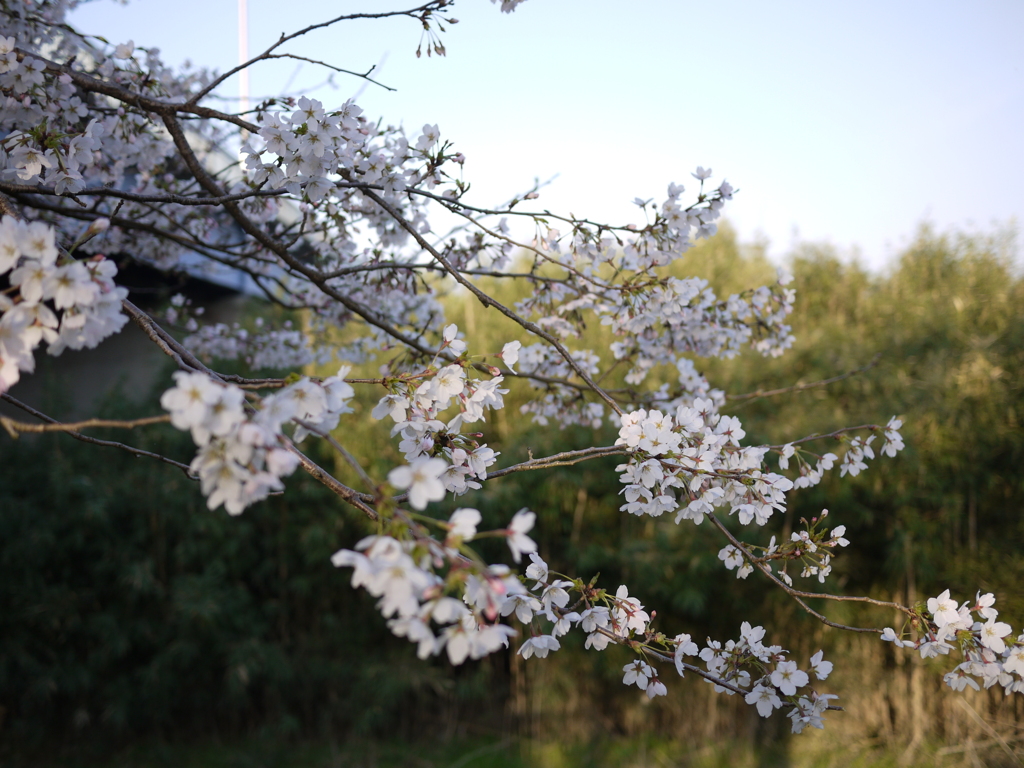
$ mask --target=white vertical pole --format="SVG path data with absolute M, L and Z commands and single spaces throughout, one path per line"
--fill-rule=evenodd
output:
M 238 0 L 238 35 L 239 65 L 244 63 L 249 59 L 248 46 L 248 27 L 247 0 Z M 240 104 L 239 111 L 245 113 L 249 108 L 249 71 L 247 67 L 239 73 L 239 90 Z

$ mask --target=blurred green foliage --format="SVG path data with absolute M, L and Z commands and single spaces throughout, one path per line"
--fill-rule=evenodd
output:
M 536 674 L 524 672 L 505 654 L 453 671 L 443 659 L 420 663 L 410 645 L 391 636 L 367 595 L 350 589 L 347 572 L 330 567 L 329 555 L 365 535 L 369 525 L 307 477 L 292 477 L 287 491 L 235 517 L 207 510 L 197 487 L 176 469 L 54 435 L 0 441 L 0 715 L 0 741 L 41 742 L 54 735 L 123 739 L 259 732 L 282 738 L 309 733 L 416 736 L 431 730 L 456 735 L 524 731 L 523 686 L 552 697 L 583 697 L 594 718 L 572 732 L 628 732 L 634 697 L 620 685 L 619 651 L 591 654 L 572 640 Z M 729 401 L 725 411 L 741 417 L 750 442 L 782 443 L 807 435 L 902 416 L 907 450 L 895 459 L 880 458 L 859 478 L 839 480 L 837 468 L 816 488 L 791 494 L 791 509 L 748 538 L 763 544 L 826 508 L 854 544 L 836 560 L 833 584 L 843 591 L 916 601 L 948 587 L 963 601 L 979 590 L 996 592 L 1003 617 L 1020 627 L 1024 613 L 1021 503 L 1023 499 L 1024 286 L 1011 232 L 988 236 L 940 235 L 925 229 L 884 275 L 876 275 L 820 246 L 803 246 L 791 257 L 797 295 L 795 348 L 778 360 L 748 354 L 734 361 L 700 361 L 712 383 L 735 395 L 811 383 L 879 361 L 869 370 L 822 388 Z M 817 648 L 821 629 L 755 577 L 738 584 L 716 558 L 723 543 L 711 528 L 621 514 L 615 458 L 496 480 L 474 494 L 437 506 L 438 517 L 463 504 L 479 507 L 487 524 L 500 528 L 524 505 L 538 512 L 536 535 L 542 553 L 555 569 L 585 577 L 598 573 L 609 590 L 625 582 L 657 616 L 662 630 L 733 638 L 741 617 L 765 622 L 771 639 L 792 636 L 795 622 Z M 615 432 L 537 426 L 517 414 L 529 392 L 515 381 L 505 409 L 485 429 L 485 440 L 502 453 L 500 467 L 552 452 L 614 442 Z M 691 253 L 679 271 L 707 277 L 722 295 L 775 278 L 762 247 L 742 246 L 727 228 Z M 363 387 L 339 437 L 373 475 L 382 479 L 401 454 L 368 412 L 382 392 Z M 479 352 L 496 353 L 517 331 L 459 294 L 448 297 L 452 316 Z M 128 442 L 187 462 L 192 452 L 189 436 L 167 428 L 130 435 Z M 819 604 L 834 617 L 883 626 L 892 618 Z M 314 446 L 314 457 L 354 486 L 359 480 L 343 462 Z M 157 411 L 155 399 L 137 411 L 113 398 L 106 414 L 124 417 Z M 482 542 L 485 557 L 506 559 L 501 542 Z M 679 723 L 663 711 L 652 727 L 670 731 Z M 599 348 L 604 328 L 572 346 Z M 819 454 L 839 446 L 825 440 L 812 446 Z
M 196 485 L 180 471 L 109 449 L 97 449 L 56 434 L 3 443 L 4 478 L 0 507 L 0 726 L 8 738 L 41 741 L 53 733 L 121 735 L 159 732 L 174 736 L 268 729 L 280 735 L 340 726 L 353 733 L 368 733 L 382 725 L 412 728 L 436 698 L 455 699 L 476 688 L 487 666 L 467 670 L 456 678 L 405 653 L 408 644 L 391 637 L 369 597 L 348 587 L 348 574 L 330 567 L 330 554 L 364 536 L 367 529 L 342 509 L 334 497 L 308 478 L 296 477 L 286 496 L 274 497 L 238 518 L 207 510 Z M 194 448 L 188 435 L 168 429 L 130 435 L 133 445 L 186 460 Z

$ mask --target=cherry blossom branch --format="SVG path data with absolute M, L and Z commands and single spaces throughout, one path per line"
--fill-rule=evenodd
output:
M 21 58 L 27 56 L 40 61 L 44 64 L 45 71 L 70 77 L 73 83 L 85 91 L 105 95 L 146 112 L 150 112 L 163 117 L 182 112 L 203 118 L 221 120 L 253 133 L 258 132 L 259 127 L 237 116 L 210 108 L 196 105 L 187 105 L 180 102 L 165 102 L 96 78 L 71 68 L 70 63 L 58 64 L 40 55 L 15 49 Z
M 554 347 L 568 364 L 593 392 L 606 402 L 617 414 L 622 415 L 622 410 L 618 403 L 598 385 L 576 361 L 568 350 L 553 336 L 534 323 L 521 317 L 498 301 L 485 293 L 470 281 L 464 278 L 441 253 L 425 240 L 412 224 L 390 205 L 373 192 L 367 190 L 362 193 L 375 202 L 386 211 L 416 240 L 418 244 L 443 266 L 454 279 L 473 293 L 485 308 L 493 306 L 501 313 L 527 330 L 542 338 Z
M 729 690 L 734 693 L 745 696 L 749 691 L 739 687 L 708 672 L 694 665 L 680 661 L 680 666 L 710 682 Z M 636 641 L 619 635 L 603 627 L 595 627 L 594 631 L 603 635 L 616 644 L 635 649 L 640 644 Z M 643 655 L 651 656 L 667 663 L 674 664 L 675 660 L 671 657 L 643 643 L 642 650 Z
M 664 635 L 647 628 L 643 639 L 631 639 L 628 634 L 624 635 L 604 626 L 595 626 L 591 632 L 604 636 L 610 641 L 627 648 L 645 658 L 651 657 L 674 665 L 679 675 L 683 676 L 684 669 L 693 673 L 710 682 L 735 694 L 739 694 L 745 698 L 750 695 L 751 691 L 730 682 L 735 676 L 735 672 L 729 672 L 724 679 L 683 660 L 681 655 L 669 656 L 651 645 L 651 641 L 665 645 L 666 639 Z M 567 618 L 568 609 L 549 605 L 549 610 L 554 616 L 547 616 L 551 620 Z M 585 605 L 590 609 L 594 607 L 586 592 L 592 591 L 584 587 L 583 595 L 573 608 Z M 611 598 L 610 602 L 615 604 L 629 616 L 631 611 L 630 602 Z M 837 711 L 845 711 L 843 707 L 829 704 L 826 709 Z M 564 586 L 569 586 L 571 581 L 561 582 Z
M 838 439 L 844 434 L 864 430 L 869 430 L 873 432 L 884 429 L 884 427 L 874 424 L 866 424 L 857 426 L 839 429 L 829 433 L 821 434 L 815 434 L 791 441 L 787 445 L 796 445 L 812 441 L 830 438 Z M 766 446 L 771 449 L 779 449 L 783 448 L 785 444 Z
M 592 285 L 597 289 L 608 289 L 608 285 L 595 277 L 586 275 L 570 266 L 552 258 L 540 248 L 530 244 L 517 241 L 505 235 L 501 235 L 486 226 L 480 221 L 474 218 L 461 209 L 461 205 L 457 207 L 449 204 L 448 208 L 451 212 L 463 217 L 467 220 L 467 226 L 472 225 L 494 238 L 502 240 L 512 245 L 533 253 L 556 268 L 562 269 L 583 281 Z M 530 273 L 529 278 L 538 277 Z
M 655 228 L 653 224 L 639 229 L 633 225 L 612 225 L 596 222 L 588 219 L 556 214 L 548 210 L 540 212 L 517 211 L 512 208 L 519 200 L 513 200 L 507 209 L 492 209 L 479 207 L 446 197 L 418 188 L 409 188 L 407 192 L 432 199 L 441 203 L 456 213 L 455 208 L 461 208 L 485 215 L 508 215 L 535 219 L 551 219 L 565 223 L 574 227 L 579 226 L 591 227 L 600 232 L 620 232 L 636 235 Z M 688 211 L 696 208 L 701 204 L 707 202 L 706 194 L 704 198 L 684 209 Z
M 193 474 L 189 466 L 162 455 L 114 441 L 105 440 L 89 436 L 73 430 L 65 429 L 58 430 L 80 441 L 101 446 L 117 448 L 128 452 L 138 457 L 152 458 L 175 467 L 181 469 L 190 480 L 198 480 L 197 476 Z M 0 398 L 23 410 L 31 415 L 51 425 L 68 426 L 5 393 L 0 393 Z M 37 429 L 24 431 L 45 431 Z M 44 426 L 42 425 L 27 425 L 31 426 Z M 12 437 L 18 437 L 15 433 Z
M 243 192 L 212 197 L 194 197 L 186 195 L 170 194 L 155 195 L 135 193 L 113 188 L 87 188 L 74 193 L 75 197 L 106 197 L 125 200 L 130 202 L 171 204 L 187 206 L 220 206 L 224 203 L 262 197 L 274 197 L 289 194 L 287 189 L 270 190 L 256 189 Z M 18 184 L 0 180 L 0 189 L 13 193 L 35 194 L 58 197 L 62 196 L 52 187 Z M 354 185 L 339 185 L 358 187 Z
M 227 79 L 261 60 L 279 57 L 270 55 L 283 44 L 315 30 L 328 27 L 343 21 L 359 19 L 377 19 L 398 16 L 408 16 L 422 20 L 433 12 L 442 10 L 450 4 L 450 0 L 431 0 L 431 2 L 410 10 L 375 13 L 366 13 L 346 14 L 325 22 L 312 25 L 291 34 L 282 34 L 278 40 L 262 53 L 224 73 L 186 102 L 186 106 L 193 107 L 201 100 Z M 365 75 L 347 72 L 380 85 Z M 390 91 L 394 89 L 382 85 Z
M 834 628 L 861 633 L 882 634 L 883 630 L 872 628 L 862 628 L 845 625 L 834 622 L 810 607 L 802 598 L 818 598 L 841 602 L 854 602 L 865 603 L 900 611 L 911 617 L 918 616 L 913 610 L 897 603 L 877 600 L 873 598 L 853 596 L 840 596 L 823 593 L 815 593 L 794 589 L 776 576 L 767 565 L 756 558 L 748 558 L 767 578 L 786 592 L 807 612 L 823 623 Z M 715 527 L 729 540 L 731 544 L 744 553 L 748 552 L 743 543 L 730 532 L 716 514 L 706 515 Z
M 735 685 L 700 668 L 681 660 L 676 663 L 675 659 L 643 643 L 641 652 L 645 655 L 651 656 L 671 664 L 676 664 L 680 667 L 697 675 L 709 682 L 745 697 L 750 691 Z M 598 626 L 595 630 L 618 644 L 634 649 L 637 643 Z M 836 711 L 846 711 L 843 707 L 836 705 L 828 705 L 826 709 Z
M 590 459 L 629 453 L 629 449 L 622 446 L 604 446 L 564 452 L 536 459 L 532 458 L 525 462 L 488 473 L 487 479 L 496 478 L 518 472 L 562 466 L 571 466 Z
M 175 340 L 148 315 L 125 299 L 122 304 L 133 321 L 164 351 L 176 361 L 181 369 L 186 371 L 195 370 L 221 382 L 235 377 L 224 377 L 206 366 Z M 340 482 L 329 473 L 313 461 L 289 441 L 288 450 L 295 454 L 304 470 L 312 477 L 351 505 L 362 511 L 370 519 L 375 521 L 378 517 L 377 512 L 365 503 L 363 495 Z
M 380 487 L 367 473 L 355 457 L 337 441 L 329 431 L 319 429 L 314 425 L 302 420 L 296 420 L 297 423 L 311 433 L 323 439 L 331 445 L 356 472 L 360 478 L 369 488 L 376 490 Z M 380 500 L 380 495 L 359 494 L 360 501 L 375 502 Z
M 379 519 L 378 512 L 363 501 L 364 495 L 340 482 L 329 473 L 313 461 L 295 446 L 289 442 L 287 449 L 298 457 L 300 464 L 307 473 L 352 506 L 363 512 L 370 520 L 375 521 Z
M 118 428 L 127 429 L 159 423 L 169 423 L 171 418 L 167 415 L 161 415 L 129 420 L 113 420 L 93 418 L 78 422 L 64 423 L 54 421 L 48 424 L 35 424 L 16 421 L 8 417 L 0 416 L 0 424 L 12 438 L 17 439 L 20 433 L 69 432 L 89 428 Z
M 287 53 L 277 54 L 265 55 L 252 60 L 248 64 L 252 64 L 259 60 L 286 59 L 296 60 L 314 64 L 341 74 L 349 74 L 392 92 L 398 90 L 369 77 L 376 67 L 375 65 L 370 67 L 365 73 L 360 73 L 338 67 L 319 60 L 313 59 L 295 54 Z

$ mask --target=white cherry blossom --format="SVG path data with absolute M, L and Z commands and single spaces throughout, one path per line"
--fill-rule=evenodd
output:
M 508 529 L 508 544 L 516 563 L 520 562 L 522 554 L 528 554 L 536 551 L 538 545 L 526 534 L 533 528 L 537 514 L 525 508 L 518 511 L 513 518 Z
M 440 478 L 449 465 L 442 459 L 436 458 L 421 457 L 413 460 L 411 464 L 393 469 L 388 475 L 388 482 L 396 488 L 401 489 L 408 489 L 410 505 L 415 509 L 421 510 L 426 508 L 427 504 L 433 501 L 439 501 L 445 497 L 445 488 Z

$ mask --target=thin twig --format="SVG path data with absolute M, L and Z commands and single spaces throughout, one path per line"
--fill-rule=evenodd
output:
M 323 430 L 302 420 L 295 420 L 298 424 L 309 432 L 327 441 L 353 468 L 368 487 L 375 490 L 378 488 L 378 484 L 374 482 L 351 453 L 334 438 L 329 431 Z M 360 494 L 361 500 L 372 503 L 378 499 L 375 495 Z
M 917 615 L 910 609 L 898 603 L 877 600 L 873 598 L 852 596 L 840 596 L 823 593 L 815 593 L 798 590 L 788 585 L 780 579 L 762 562 L 752 559 L 751 563 L 773 582 L 787 593 L 807 612 L 823 623 L 834 628 L 855 632 L 881 634 L 884 630 L 873 628 L 861 628 L 835 623 L 806 604 L 802 598 L 816 598 L 842 602 L 859 602 L 898 610 L 913 618 Z M 733 545 L 742 552 L 746 552 L 745 546 L 732 534 L 714 513 L 707 516 L 712 523 Z
M 608 446 L 604 447 L 596 447 L 574 451 L 570 451 L 536 459 L 531 459 L 525 462 L 488 473 L 487 480 L 522 471 L 541 469 L 559 466 L 570 466 L 591 459 L 628 453 L 629 449 L 624 446 Z
M 414 18 L 420 18 L 436 11 L 442 10 L 449 5 L 448 0 L 434 0 L 416 8 L 403 11 L 394 11 L 378 13 L 366 13 L 346 14 L 327 21 L 311 25 L 301 30 L 287 35 L 282 34 L 279 39 L 261 54 L 229 70 L 215 79 L 191 98 L 186 104 L 192 107 L 209 94 L 218 86 L 227 79 L 261 59 L 270 58 L 273 51 L 287 42 L 315 30 L 325 28 L 341 21 L 360 19 L 376 19 L 397 16 L 408 16 Z M 374 82 L 364 75 L 357 75 Z
M 371 67 L 366 73 L 359 73 L 332 65 L 320 60 L 313 59 L 295 54 L 287 53 L 282 54 L 273 54 L 262 57 L 267 60 L 274 59 L 291 59 L 305 62 L 315 64 L 342 74 L 348 74 L 363 79 L 388 91 L 393 92 L 397 90 L 369 77 L 376 67 Z M 249 62 L 253 64 L 256 60 Z
M 882 357 L 879 352 L 868 364 L 860 368 L 823 380 L 770 390 L 758 390 L 753 392 L 736 395 L 726 395 L 726 399 L 730 401 L 741 401 L 801 391 L 831 384 L 867 371 L 876 366 Z
M 182 470 L 190 480 L 199 480 L 198 476 L 193 474 L 189 466 L 164 456 L 115 441 L 104 440 L 85 435 L 75 431 L 64 431 L 70 436 L 80 441 L 101 446 L 112 447 L 127 451 L 138 457 L 144 457 L 153 458 Z M 3 392 L 0 398 L 25 411 L 31 415 L 52 424 L 60 424 L 60 422 Z
M 289 441 L 287 448 L 297 456 L 304 470 L 312 477 L 327 487 L 349 504 L 364 512 L 369 519 L 375 521 L 379 518 L 378 512 L 364 502 L 360 493 L 340 482 L 328 472 L 314 462 Z
M 16 439 L 20 433 L 69 432 L 89 428 L 120 428 L 127 429 L 159 423 L 170 423 L 170 415 L 161 415 L 129 420 L 113 420 L 92 418 L 83 421 L 68 423 L 63 423 L 55 421 L 47 424 L 35 424 L 16 421 L 7 417 L 0 416 L 0 424 L 12 438 Z
M 821 434 L 815 434 L 791 441 L 787 444 L 795 445 L 818 440 L 830 438 L 838 439 L 841 435 L 852 432 L 863 430 L 877 431 L 884 428 L 879 425 L 873 424 L 866 424 L 839 429 L 829 433 Z M 778 449 L 785 448 L 783 444 L 765 446 L 770 449 Z

